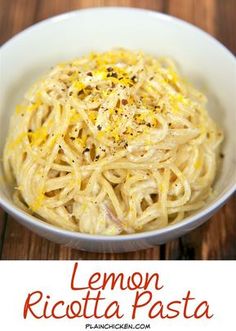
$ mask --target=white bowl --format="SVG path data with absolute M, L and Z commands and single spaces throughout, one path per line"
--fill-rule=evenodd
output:
M 70 232 L 53 226 L 29 215 L 15 206 L 11 199 L 10 190 L 4 180 L 2 169 L 0 169 L 0 205 L 23 225 L 40 235 L 58 243 L 69 245 L 75 248 L 91 251 L 123 252 L 147 248 L 167 241 L 183 235 L 200 225 L 212 216 L 235 190 L 236 186 L 236 112 L 235 105 L 236 83 L 236 62 L 234 56 L 222 45 L 209 35 L 197 28 L 181 20 L 162 14 L 144 10 L 128 8 L 96 8 L 72 12 L 57 16 L 32 26 L 11 39 L 1 49 L 1 70 L 0 151 L 1 155 L 7 132 L 10 114 L 32 82 L 56 63 L 73 58 L 92 51 L 107 50 L 114 47 L 123 47 L 133 49 L 141 49 L 154 55 L 164 55 L 172 57 L 180 65 L 182 72 L 196 84 L 207 90 L 209 97 L 209 109 L 213 117 L 223 127 L 225 135 L 224 150 L 225 157 L 215 184 L 215 198 L 199 211 L 177 224 L 155 231 L 130 235 L 108 237 Z

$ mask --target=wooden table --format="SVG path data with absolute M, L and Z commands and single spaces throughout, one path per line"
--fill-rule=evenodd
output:
M 0 259 L 122 259 L 236 259 L 236 196 L 233 196 L 227 203 L 211 220 L 191 233 L 169 243 L 152 249 L 123 254 L 99 254 L 82 252 L 52 243 L 38 236 L 26 229 L 0 209 Z M 36 22 L 63 12 L 81 8 L 97 6 L 125 6 L 140 7 L 166 13 L 179 17 L 196 25 L 213 35 L 229 48 L 235 55 L 236 51 L 236 31 L 235 26 L 236 0 L 148 0 L 144 1 L 134 0 L 80 0 L 0 0 L 0 43 L 4 42 L 17 33 Z

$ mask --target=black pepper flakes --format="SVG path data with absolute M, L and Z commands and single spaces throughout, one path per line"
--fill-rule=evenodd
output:
M 222 158 L 224 158 L 224 154 L 222 153 L 220 153 L 220 158 L 224 159 Z
M 84 153 L 89 152 L 91 150 L 89 148 L 85 148 L 83 152 Z
M 107 70 L 108 72 L 112 72 L 113 70 L 113 68 L 112 67 L 108 67 Z
M 122 105 L 127 105 L 128 103 L 129 102 L 125 99 L 122 99 L 121 101 Z
M 118 76 L 116 72 L 112 72 L 112 75 L 111 73 L 110 77 L 117 78 L 118 78 Z
M 98 125 L 97 128 L 100 132 L 102 130 L 102 126 L 100 125 Z
M 88 72 L 87 75 L 87 76 L 91 76 L 92 77 L 93 76 L 92 72 Z

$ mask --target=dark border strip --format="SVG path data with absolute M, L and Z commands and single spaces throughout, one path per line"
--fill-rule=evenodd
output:
M 3 229 L 0 239 L 0 260 L 2 260 L 2 256 L 3 250 L 4 242 L 6 231 L 8 219 L 8 215 L 5 211 L 3 218 L 2 223 L 3 221 Z
M 160 250 L 160 260 L 166 260 L 166 244 L 163 244 L 159 246 Z

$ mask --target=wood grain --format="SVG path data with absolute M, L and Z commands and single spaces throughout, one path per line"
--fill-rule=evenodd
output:
M 1 208 L 0 211 L 0 257 L 1 257 L 5 236 L 6 227 L 7 215 Z
M 234 196 L 227 203 L 209 222 L 187 235 L 156 248 L 123 254 L 100 254 L 83 252 L 49 242 L 26 229 L 1 210 L 0 211 L 0 258 L 5 259 L 71 259 L 75 260 L 84 259 L 141 259 L 150 259 L 154 260 L 163 259 L 236 259 L 236 196 Z M 32 0 L 0 0 L 0 43 L 3 43 L 18 32 L 41 20 L 63 12 L 82 8 L 98 6 L 127 6 L 144 8 L 164 12 L 183 19 L 198 26 L 214 36 L 229 48 L 232 52 L 236 53 L 235 23 L 236 0 L 148 0 L 144 1 L 134 0 L 122 0 L 118 1 L 112 0 Z

